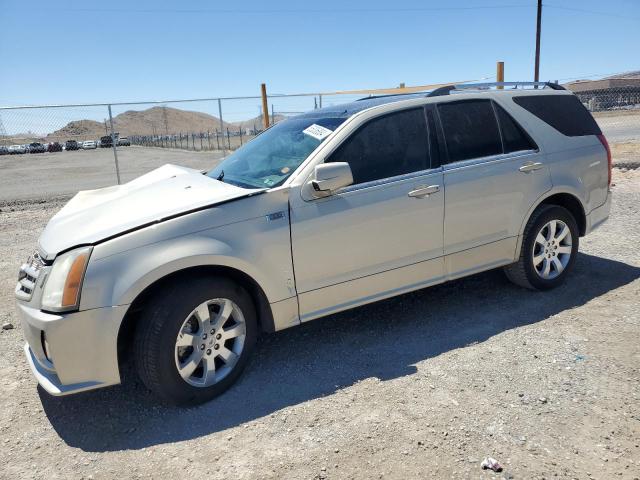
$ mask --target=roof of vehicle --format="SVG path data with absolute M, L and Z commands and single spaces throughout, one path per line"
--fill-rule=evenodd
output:
M 427 95 L 424 93 L 415 93 L 413 94 L 406 94 L 390 95 L 371 97 L 367 97 L 348 103 L 329 106 L 307 112 L 296 117 L 298 118 L 341 117 L 349 117 L 359 112 L 372 107 L 404 100 L 419 98 L 423 98 Z
M 560 90 L 565 92 L 565 89 L 560 86 L 546 82 L 506 82 L 496 83 L 489 83 L 458 85 L 453 85 L 437 89 L 431 92 L 422 92 L 403 94 L 375 96 L 365 97 L 349 103 L 334 105 L 313 110 L 297 116 L 295 118 L 317 118 L 328 117 L 347 118 L 359 112 L 376 106 L 408 100 L 431 97 L 440 97 L 448 95 L 452 92 L 459 93 L 463 92 L 467 93 L 489 93 L 516 92 L 526 94 L 532 92 L 540 92 L 544 90 L 548 93 Z M 524 89 L 525 86 L 530 87 L 534 85 L 540 86 L 539 90 L 532 90 Z M 503 90 L 490 89 L 498 85 L 502 85 L 507 88 Z

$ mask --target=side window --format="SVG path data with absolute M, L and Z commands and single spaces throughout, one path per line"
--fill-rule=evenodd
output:
M 429 157 L 429 144 L 424 110 L 419 108 L 392 113 L 372 120 L 361 127 L 347 139 L 334 151 L 326 162 L 347 162 L 351 167 L 355 184 L 367 182 L 423 170 L 430 168 Z
M 508 153 L 526 150 L 538 150 L 537 146 L 533 141 L 526 133 L 523 129 L 501 106 L 496 103 L 494 103 L 501 130 L 504 149 L 504 153 Z
M 487 100 L 467 100 L 438 104 L 438 110 L 444 132 L 445 140 L 450 162 L 501 154 L 503 150 L 498 126 L 491 102 Z

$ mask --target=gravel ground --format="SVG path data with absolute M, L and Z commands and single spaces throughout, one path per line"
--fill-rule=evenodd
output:
M 117 183 L 113 150 L 100 148 L 93 150 L 65 151 L 61 152 L 37 154 L 7 155 L 0 157 L 0 203 L 16 200 L 47 198 L 54 196 L 74 194 L 78 191 L 106 187 Z M 118 148 L 119 167 L 122 182 L 127 182 L 153 169 L 169 163 L 200 169 L 210 169 L 218 163 L 223 156 L 223 152 L 219 151 L 206 152 L 133 146 Z M 29 188 L 25 188 L 24 179 L 29 179 Z
M 47 220 L 62 204 L 64 199 L 0 203 L 0 321 L 16 324 L 14 330 L 0 330 L 0 438 L 1 478 L 179 478 L 197 476 L 211 478 L 618 478 L 640 478 L 640 250 L 640 170 L 614 170 L 614 201 L 611 219 L 602 228 L 582 240 L 576 267 L 566 285 L 547 293 L 527 292 L 508 283 L 499 271 L 492 271 L 350 311 L 263 338 L 243 378 L 228 393 L 205 405 L 184 410 L 159 405 L 129 371 L 124 385 L 64 398 L 54 398 L 37 388 L 22 353 L 23 337 L 15 316 L 13 293 L 18 265 L 27 257 Z M 485 456 L 494 456 L 504 467 L 502 474 L 481 470 L 480 463 Z
M 618 111 L 596 112 L 593 115 L 609 142 L 640 141 L 640 111 L 636 110 L 629 110 L 625 111 Z

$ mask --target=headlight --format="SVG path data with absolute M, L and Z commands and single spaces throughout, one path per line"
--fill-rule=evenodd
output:
M 46 281 L 42 298 L 42 308 L 46 310 L 59 312 L 77 309 L 79 304 L 81 288 L 92 247 L 83 247 L 68 252 L 58 257 L 55 261 Z

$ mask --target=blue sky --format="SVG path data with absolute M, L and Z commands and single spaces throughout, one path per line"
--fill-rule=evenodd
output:
M 482 78 L 495 75 L 495 61 L 504 60 L 507 80 L 532 80 L 533 73 L 536 0 L 382 1 L 263 1 L 245 0 L 241 2 L 117 0 L 107 2 L 23 0 L 0 0 L 0 56 L 3 66 L 0 72 L 0 105 L 127 101 L 259 94 L 259 83 L 266 82 L 270 92 L 286 93 L 397 86 L 401 81 L 409 85 Z M 640 69 L 640 0 L 549 0 L 544 6 L 541 63 L 541 79 L 569 79 Z

